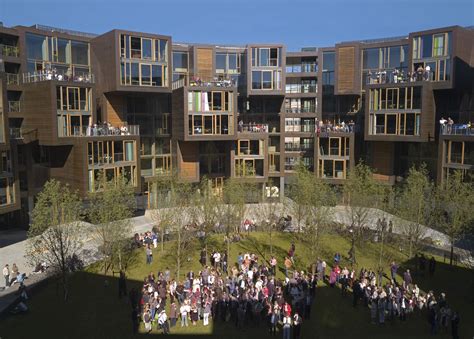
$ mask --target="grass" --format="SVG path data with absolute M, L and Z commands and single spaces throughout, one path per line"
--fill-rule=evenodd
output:
M 93 266 L 74 275 L 71 282 L 71 294 L 68 302 L 64 303 L 54 281 L 49 282 L 46 286 L 37 292 L 29 302 L 30 312 L 24 315 L 10 316 L 0 322 L 0 335 L 1 339 L 38 337 L 59 338 L 133 338 L 148 337 L 141 323 L 139 335 L 132 336 L 131 311 L 127 298 L 119 299 L 117 278 L 112 276 L 104 277 L 99 271 L 99 266 Z M 395 321 L 382 326 L 370 324 L 370 311 L 361 305 L 356 309 L 352 307 L 352 299 L 350 295 L 342 297 L 339 289 L 328 287 L 321 283 L 318 287 L 311 320 L 304 322 L 302 330 L 302 338 L 430 338 L 426 313 L 417 312 L 405 322 Z M 460 332 L 461 338 L 470 337 L 474 334 L 474 326 L 470 321 L 474 316 L 473 298 L 471 285 L 473 272 L 463 267 L 451 268 L 438 261 L 435 278 L 415 277 L 415 281 L 424 290 L 433 289 L 438 296 L 443 290 L 447 295 L 448 301 L 461 315 Z M 205 328 L 200 320 L 199 325 L 185 328 L 176 327 L 172 329 L 173 337 L 188 337 L 192 335 L 211 336 L 217 338 L 269 338 L 265 325 L 237 331 L 233 324 L 216 322 Z M 137 250 L 136 264 L 127 272 L 129 290 L 133 286 L 140 287 L 142 279 L 151 272 L 163 271 L 168 265 L 173 273 L 174 259 L 169 250 L 172 244 L 165 244 L 165 250 L 162 255 L 159 248 L 154 250 L 154 260 L 152 265 L 145 265 L 145 254 L 143 249 Z M 283 258 L 292 241 L 296 246 L 296 270 L 306 270 L 312 260 L 304 243 L 295 239 L 290 234 L 276 233 L 273 239 L 273 248 L 281 267 L 283 263 Z M 245 237 L 241 242 L 232 244 L 230 259 L 236 261 L 238 253 L 248 251 L 258 253 L 260 258 L 270 256 L 269 237 L 262 233 L 252 233 L 249 237 Z M 330 263 L 335 252 L 339 252 L 344 256 L 350 247 L 350 240 L 339 235 L 325 235 L 322 239 L 318 255 Z M 356 247 L 358 267 L 376 268 L 378 264 L 379 243 L 366 242 Z M 393 260 L 403 264 L 399 272 L 408 267 L 414 269 L 411 261 L 394 247 L 387 247 L 383 260 L 386 273 L 389 262 Z M 196 242 L 195 249 L 182 270 L 182 276 L 191 269 L 199 271 L 199 246 Z M 226 249 L 221 236 L 214 235 L 209 249 Z M 450 333 L 443 333 L 436 336 L 440 338 L 448 338 Z M 343 257 L 341 265 L 348 265 L 347 257 Z M 154 327 L 151 337 L 160 334 Z M 283 279 L 283 273 L 279 270 L 278 277 Z

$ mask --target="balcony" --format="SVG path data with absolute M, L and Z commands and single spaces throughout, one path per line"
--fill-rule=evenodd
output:
M 7 73 L 6 74 L 6 81 L 7 85 L 20 85 L 20 78 L 19 74 Z
M 286 113 L 293 114 L 311 113 L 315 113 L 316 111 L 316 106 L 310 106 L 312 107 L 296 108 L 286 108 L 285 111 Z
M 401 71 L 397 69 L 390 69 L 382 71 L 373 71 L 365 72 L 365 81 L 366 85 L 383 84 L 397 84 L 404 83 L 427 82 L 433 82 L 446 81 L 450 79 L 449 72 L 437 73 L 431 70 L 419 69 L 413 72 L 407 72 Z
M 21 102 L 19 101 L 8 101 L 8 112 L 13 113 L 17 112 L 21 112 Z
M 93 126 L 73 126 L 69 135 L 66 130 L 61 134 L 60 132 L 60 137 L 95 137 L 118 136 L 139 136 L 139 125 L 129 125 L 118 127 L 111 126 L 105 125 L 95 125 Z
M 317 85 L 295 84 L 286 84 L 285 93 L 288 94 L 294 94 L 317 93 Z
M 267 124 L 256 124 L 258 123 L 252 124 L 254 123 L 248 124 L 243 124 L 239 123 L 238 132 L 241 133 L 268 133 L 269 131 L 269 125 Z
M 285 152 L 303 152 L 314 151 L 314 144 L 285 144 Z
M 1 44 L 0 47 L 1 54 L 6 57 L 19 57 L 20 53 L 19 52 L 19 48 L 15 46 Z
M 46 81 L 59 81 L 70 82 L 87 83 L 91 84 L 95 83 L 95 79 L 93 73 L 87 73 L 83 72 L 75 74 L 69 71 L 63 72 L 54 70 L 52 71 L 45 71 L 30 73 L 23 73 L 23 83 L 32 83 Z
M 21 128 L 10 128 L 10 138 L 13 139 L 22 139 L 22 133 Z
M 236 79 L 223 79 L 216 77 L 212 78 L 194 77 L 190 79 L 186 76 L 177 80 L 172 83 L 172 89 L 174 90 L 185 86 L 196 87 L 216 87 L 229 88 L 236 87 L 238 84 Z
M 287 64 L 286 67 L 286 73 L 313 73 L 318 72 L 318 65 L 315 61 L 314 63 L 291 64 Z
M 324 124 L 320 123 L 317 129 L 317 133 L 321 134 L 330 133 L 353 133 L 357 130 L 357 126 L 354 123 L 350 122 L 349 123 L 331 124 Z
M 474 128 L 471 123 L 467 123 L 469 124 L 456 124 L 450 125 L 446 124 L 440 127 L 440 134 L 443 135 L 452 135 L 469 136 L 473 136 L 474 138 Z

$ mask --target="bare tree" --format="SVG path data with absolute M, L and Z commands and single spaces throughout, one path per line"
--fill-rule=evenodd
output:
M 136 207 L 136 203 L 133 188 L 123 176 L 119 176 L 114 180 L 108 180 L 104 177 L 100 181 L 94 192 L 90 196 L 90 203 L 87 213 L 90 220 L 94 225 L 94 230 L 93 235 L 99 245 L 99 250 L 103 257 L 104 272 L 105 274 L 116 265 L 119 270 L 123 270 L 127 259 L 126 257 L 131 255 L 131 244 L 130 240 L 132 229 L 132 225 L 130 220 Z
M 425 233 L 425 225 L 430 225 L 433 217 L 433 199 L 434 187 L 428 176 L 428 172 L 425 163 L 418 168 L 414 166 L 410 168 L 408 176 L 405 181 L 397 200 L 397 214 L 404 219 L 401 225 L 401 230 L 408 240 L 409 246 L 409 257 L 411 258 L 418 246 Z
M 464 181 L 463 173 L 460 171 L 456 171 L 450 175 L 444 183 L 438 187 L 436 194 L 436 221 L 441 228 L 449 237 L 451 245 L 450 252 L 450 265 L 453 265 L 454 249 L 455 243 L 460 237 L 465 232 L 472 226 L 471 224 L 474 220 L 473 208 L 474 204 L 474 184 L 468 181 Z
M 347 200 L 346 211 L 350 219 L 351 227 L 356 238 L 361 239 L 363 234 L 364 229 L 368 227 L 367 223 L 369 222 L 372 208 L 379 208 L 383 195 L 382 186 L 374 179 L 372 169 L 361 161 L 350 171 L 346 182 L 343 189 Z
M 74 270 L 75 262 L 80 259 L 80 250 L 82 247 L 82 236 L 84 232 L 81 222 L 81 217 L 82 203 L 78 195 L 70 190 L 69 186 L 63 185 L 58 181 L 52 179 L 45 184 L 42 191 L 39 193 L 37 201 L 32 213 L 32 221 L 28 234 L 29 240 L 27 254 L 29 261 L 34 265 L 45 262 L 60 278 L 63 291 L 63 297 L 66 302 L 69 292 L 69 273 Z

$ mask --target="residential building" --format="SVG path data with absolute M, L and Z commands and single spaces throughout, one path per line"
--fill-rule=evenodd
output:
M 243 46 L 172 42 L 172 36 L 115 29 L 100 35 L 36 25 L 30 26 L 0 27 L 0 149 L 3 167 L 0 177 L 0 218 L 5 226 L 10 222 L 27 224 L 37 194 L 48 179 L 54 178 L 68 184 L 84 198 L 95 192 L 102 180 L 124 176 L 132 183 L 142 208 L 159 206 L 156 179 L 173 175 L 196 184 L 206 178 L 218 189 L 229 176 L 255 183 L 267 195 L 283 197 L 294 176 L 295 165 L 302 163 L 317 176 L 334 185 L 343 184 L 351 169 L 361 158 L 374 168 L 376 178 L 388 184 L 399 182 L 413 164 L 426 163 L 432 177 L 443 183 L 455 169 L 462 169 L 467 180 L 474 169 L 474 115 L 474 29 L 456 26 L 411 33 L 402 37 L 344 42 L 326 47 L 307 47 L 297 51 L 287 51 L 284 44 L 250 44 Z M 451 122 L 440 127 L 441 118 Z

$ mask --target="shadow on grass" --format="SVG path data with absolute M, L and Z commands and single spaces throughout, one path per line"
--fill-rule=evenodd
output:
M 118 298 L 118 277 L 91 272 L 92 268 L 87 271 L 76 273 L 71 280 L 71 294 L 67 303 L 63 302 L 54 280 L 50 280 L 35 292 L 28 303 L 30 310 L 27 314 L 8 317 L 0 322 L 0 338 L 27 338 L 38 337 L 59 338 L 143 338 L 161 335 L 154 324 L 152 334 L 145 334 L 142 323 L 140 323 L 140 333 L 134 335 L 132 329 L 131 306 L 129 298 Z M 356 308 L 352 307 L 352 294 L 343 297 L 339 288 L 331 288 L 321 283 L 317 290 L 311 319 L 304 322 L 302 332 L 302 339 L 338 338 L 430 338 L 426 312 L 416 312 L 407 321 L 402 322 L 397 319 L 384 325 L 374 325 L 370 323 L 370 310 L 360 305 Z M 474 332 L 474 326 L 470 320 L 474 318 L 473 287 L 473 271 L 462 267 L 452 268 L 445 264 L 438 262 L 434 277 L 424 276 L 412 276 L 423 291 L 433 290 L 438 295 L 442 292 L 446 292 L 448 303 L 461 314 L 460 338 L 469 338 Z M 233 323 L 216 321 L 211 327 L 203 327 L 201 320 L 199 326 L 186 328 L 172 328 L 171 333 L 173 338 L 270 338 L 265 324 L 255 327 L 248 326 L 238 330 Z M 165 252 L 161 254 L 156 249 L 153 265 L 140 265 L 133 267 L 130 275 L 137 278 L 127 280 L 127 290 L 135 288 L 139 291 L 143 283 L 139 280 L 151 271 L 163 270 L 165 266 L 173 267 L 173 258 L 167 243 Z M 268 239 L 262 234 L 252 234 L 239 242 L 232 244 L 230 260 L 240 251 L 258 252 L 261 258 L 268 259 L 270 254 Z M 287 253 L 289 242 L 287 235 L 276 234 L 273 245 L 273 252 L 280 262 Z M 331 238 L 332 243 L 325 244 L 324 258 L 329 264 L 334 250 L 345 250 L 348 244 L 347 239 Z M 298 257 L 306 255 L 302 244 L 297 242 L 297 268 L 304 266 L 304 261 Z M 225 244 L 218 238 L 212 239 L 208 249 L 225 249 Z M 182 271 L 197 267 L 199 253 L 194 253 L 191 257 L 191 262 Z M 414 260 L 401 262 L 400 275 L 406 267 L 414 272 Z M 144 249 L 137 251 L 136 261 L 144 263 L 145 258 Z M 375 261 L 363 257 L 363 248 L 360 252 L 361 263 L 373 265 Z M 367 253 L 375 254 L 376 249 L 368 248 Z M 281 333 L 277 333 L 277 338 L 281 337 Z M 439 337 L 448 337 L 449 333 Z

